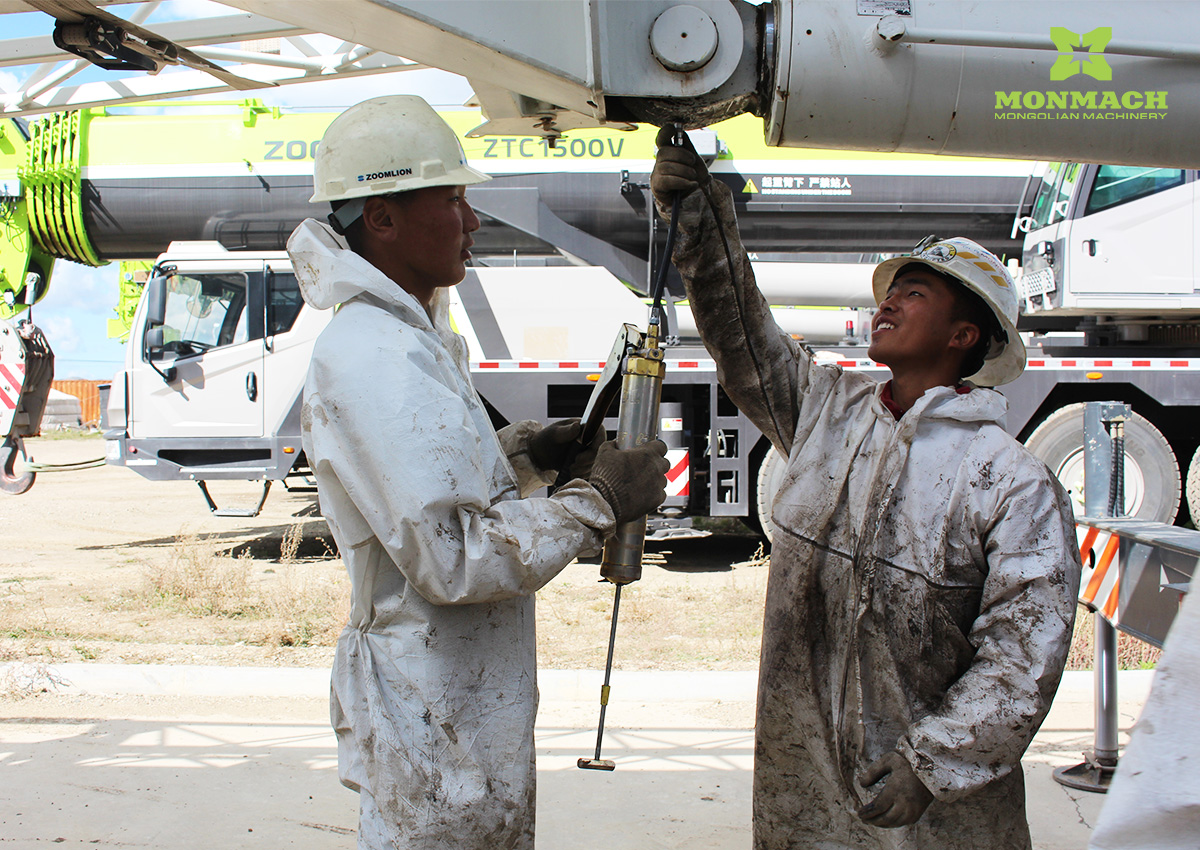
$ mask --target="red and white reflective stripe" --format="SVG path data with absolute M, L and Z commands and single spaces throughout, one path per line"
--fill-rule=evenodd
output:
M 1027 360 L 1027 369 L 1074 369 L 1091 371 L 1101 369 L 1167 371 L 1185 369 L 1200 369 L 1200 359 L 1170 359 L 1166 358 L 1144 359 L 1056 359 L 1039 358 Z M 593 372 L 602 370 L 606 363 L 593 361 L 489 360 L 472 362 L 471 367 L 476 370 L 525 371 L 578 371 Z M 869 359 L 818 358 L 817 363 L 834 364 L 846 369 L 869 370 L 880 370 L 886 367 Z M 668 360 L 664 361 L 669 370 L 715 371 L 715 362 L 711 360 Z
M 1078 600 L 1093 611 L 1100 614 L 1115 625 L 1119 617 L 1118 603 L 1119 595 L 1119 537 L 1091 528 L 1085 529 L 1081 527 L 1080 554 L 1083 567 Z
M 594 372 L 603 370 L 606 364 L 602 362 L 590 361 L 534 361 L 512 360 L 491 360 L 487 361 L 476 361 L 471 364 L 472 368 L 478 370 L 521 371 L 577 371 Z M 702 360 L 684 361 L 666 360 L 668 370 L 679 369 L 701 371 L 715 371 L 715 362 L 711 360 Z
M 533 361 L 511 360 L 498 360 L 494 361 L 477 361 L 471 364 L 472 369 L 487 370 L 514 371 L 558 371 L 563 370 L 592 372 L 603 370 L 605 363 L 593 361 Z
M 668 449 L 666 457 L 671 466 L 667 474 L 666 496 L 689 496 L 689 449 Z
M 25 367 L 23 363 L 14 365 L 12 368 L 0 363 L 0 406 L 9 410 L 15 410 L 18 402 L 25 375 Z
M 839 359 L 832 362 L 841 367 L 849 369 L 881 369 L 888 368 L 883 365 L 870 360 L 845 360 Z
M 1068 359 L 1032 358 L 1027 361 L 1027 369 L 1071 369 L 1090 370 L 1103 369 L 1126 370 L 1161 370 L 1166 371 L 1184 369 L 1200 368 L 1200 360 L 1159 358 L 1151 359 Z

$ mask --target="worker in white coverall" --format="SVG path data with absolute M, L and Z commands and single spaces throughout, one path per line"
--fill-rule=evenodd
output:
M 315 345 L 305 389 L 302 424 L 304 450 L 316 476 L 320 502 L 351 578 L 351 617 L 336 646 L 330 709 L 338 741 L 340 779 L 361 794 L 358 847 L 475 850 L 533 847 L 535 790 L 533 732 L 537 701 L 533 594 L 578 555 L 597 553 L 616 523 L 643 515 L 663 501 L 667 466 L 661 441 L 623 452 L 610 443 L 585 447 L 569 468 L 573 479 L 546 499 L 529 495 L 553 481 L 581 430 L 576 419 L 543 428 L 528 420 L 495 431 L 470 379 L 465 342 L 448 326 L 448 289 L 462 280 L 479 220 L 466 201 L 464 187 L 490 178 L 468 166 L 455 134 L 421 98 L 391 95 L 352 106 L 328 127 L 315 161 L 313 202 L 331 202 L 330 223 L 306 219 L 290 237 L 288 248 L 305 301 L 319 309 L 340 306 Z
M 1185 597 L 1166 638 L 1149 695 L 1120 760 L 1090 840 L 1089 850 L 1196 850 L 1200 845 L 1200 786 L 1197 782 L 1197 767 L 1200 761 L 1200 577 L 1192 576 L 1190 592 Z
M 987 387 L 1011 381 L 1024 370 L 1025 352 L 1014 326 L 1017 302 L 1011 278 L 997 258 L 967 239 L 927 240 L 909 256 L 884 261 L 873 272 L 878 307 L 868 354 L 893 372 L 890 382 L 814 362 L 810 352 L 779 329 L 758 289 L 737 229 L 730 188 L 712 177 L 689 143 L 674 148 L 665 129 L 651 182 L 660 214 L 666 215 L 677 192 L 682 201 L 673 260 L 682 275 L 702 338 L 717 364 L 721 386 L 789 461 L 771 513 L 775 529 L 765 613 L 756 730 L 754 833 L 757 850 L 857 848 L 1030 848 L 1020 760 L 1049 709 L 1069 650 L 1080 570 L 1071 510 L 1063 489 L 1044 465 L 1002 429 L 1005 398 Z

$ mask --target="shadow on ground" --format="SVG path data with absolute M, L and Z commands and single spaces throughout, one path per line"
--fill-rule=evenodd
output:
M 643 567 L 656 566 L 671 572 L 695 573 L 700 572 L 730 572 L 734 565 L 751 561 L 758 551 L 760 544 L 758 536 L 722 533 L 702 538 L 662 541 L 648 540 L 645 545 Z M 590 558 L 580 558 L 581 563 L 600 564 L 601 556 Z

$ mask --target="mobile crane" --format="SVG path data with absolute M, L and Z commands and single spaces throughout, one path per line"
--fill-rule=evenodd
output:
M 1197 165 L 1191 144 L 1197 119 L 1196 50 L 1183 36 L 1198 13 L 1190 4 L 1143 3 L 1134 15 L 1087 2 L 1047 2 L 1028 9 L 1015 21 L 1002 4 L 950 4 L 915 0 L 746 3 L 702 0 L 687 4 L 601 0 L 539 4 L 539 15 L 522 14 L 521 2 L 439 3 L 403 0 L 385 5 L 349 0 L 331 17 L 327 3 L 245 0 L 234 5 L 284 19 L 295 26 L 329 33 L 465 74 L 473 83 L 487 120 L 467 133 L 471 139 L 499 135 L 522 156 L 539 146 L 546 159 L 572 156 L 580 127 L 616 128 L 616 139 L 640 122 L 679 121 L 694 129 L 743 111 L 762 118 L 769 145 L 1058 159 L 1081 156 L 1109 163 L 1187 168 Z M 1027 393 L 1013 385 L 1009 428 L 1025 437 L 1058 408 L 1054 390 L 1064 383 L 1101 388 L 1119 359 L 1031 359 Z M 616 228 L 606 225 L 587 260 L 633 282 L 627 257 L 600 246 L 617 247 Z M 512 206 L 496 219 L 519 225 L 537 219 L 550 193 L 539 185 L 540 197 L 511 192 Z M 832 202 L 837 174 L 761 174 L 760 205 L 775 202 L 766 189 L 786 194 L 789 176 L 815 177 Z M 1178 402 L 1166 404 L 1186 413 L 1192 392 L 1191 360 L 1176 358 L 1168 388 L 1179 388 Z M 858 232 L 878 250 L 901 251 L 916 239 L 880 243 L 881 234 L 899 232 L 903 216 Z M 304 157 L 316 136 L 277 139 L 276 155 Z M 251 215 L 233 225 L 243 232 L 242 248 L 261 236 Z M 795 214 L 794 196 L 778 207 L 777 225 Z M 639 173 L 629 172 L 626 199 L 637 198 Z M 799 244 L 817 251 L 809 218 Z M 242 176 L 277 189 L 263 169 Z M 1170 518 L 1176 507 L 1165 497 L 1155 518 Z M 841 362 L 865 369 L 874 365 L 844 354 Z M 52 109 L 34 98 L 26 107 L 33 113 Z M 759 245 L 760 259 L 774 253 L 769 238 Z M 1004 253 L 1005 239 L 980 239 Z M 738 157 L 735 180 L 751 169 Z M 1010 196 L 1016 206 L 1037 186 Z M 894 208 L 910 210 L 913 198 L 905 196 Z
M 202 107 L 145 115 L 92 110 L 52 115 L 30 124 L 27 149 L 9 169 L 32 188 L 22 207 L 31 237 L 30 269 L 51 269 L 52 252 L 79 262 L 158 257 L 143 312 L 134 317 L 143 288 L 125 280 L 113 333 L 130 334 L 124 369 L 113 381 L 108 407 L 111 461 L 156 478 L 207 480 L 242 478 L 270 482 L 302 469 L 297 414 L 308 350 L 327 318 L 303 307 L 283 246 L 293 227 L 309 214 L 312 154 L 332 114 L 268 110 L 252 102 L 233 109 Z M 503 420 L 571 415 L 608 347 L 612 327 L 642 320 L 645 307 L 635 294 L 649 280 L 650 243 L 658 241 L 646 186 L 653 159 L 653 128 L 633 132 L 581 131 L 555 147 L 528 137 L 463 138 L 469 156 L 497 178 L 471 191 L 471 202 L 485 219 L 474 248 L 478 266 L 455 292 L 455 324 L 470 343 L 479 388 Z M 713 160 L 714 172 L 737 190 L 747 244 L 759 254 L 758 273 L 785 327 L 813 342 L 861 341 L 870 300 L 869 262 L 873 231 L 895 231 L 885 246 L 898 251 L 930 229 L 963 232 L 1016 253 L 1010 222 L 1032 166 L 1019 161 L 778 151 L 763 145 L 752 119 L 745 115 L 692 135 Z M 672 511 L 677 514 L 755 516 L 756 484 L 767 445 L 722 397 L 711 362 L 699 348 L 678 347 L 666 398 L 676 462 Z M 481 119 L 477 111 L 442 113 L 463 135 Z M 689 312 L 680 309 L 673 333 L 695 340 Z M 166 337 L 155 345 L 146 338 L 153 325 L 164 325 Z M 5 279 L 28 281 L 17 257 Z M 20 307 L 28 288 L 12 291 Z

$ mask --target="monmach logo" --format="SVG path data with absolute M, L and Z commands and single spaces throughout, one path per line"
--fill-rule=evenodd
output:
M 1050 78 L 1054 81 L 1062 81 L 1081 73 L 1100 81 L 1112 81 L 1112 70 L 1102 54 L 1112 38 L 1112 27 L 1098 27 L 1082 35 L 1064 27 L 1051 27 L 1050 32 L 1051 39 L 1059 51 L 1059 55 L 1050 72 Z M 1086 49 L 1087 53 L 1086 57 L 1077 54 L 1076 49 Z
M 1168 91 L 1115 90 L 1110 87 L 1098 88 L 1084 80 L 1076 79 L 1073 85 L 1036 90 L 995 91 L 994 118 L 1000 120 L 1163 120 L 1167 117 Z M 1050 80 L 1054 82 L 1066 81 L 1084 75 L 1101 82 L 1112 82 L 1114 72 L 1103 54 L 1108 49 L 1113 38 L 1113 28 L 1106 25 L 1081 34 L 1065 27 L 1050 27 L 1050 41 L 1059 54 L 1050 69 Z

